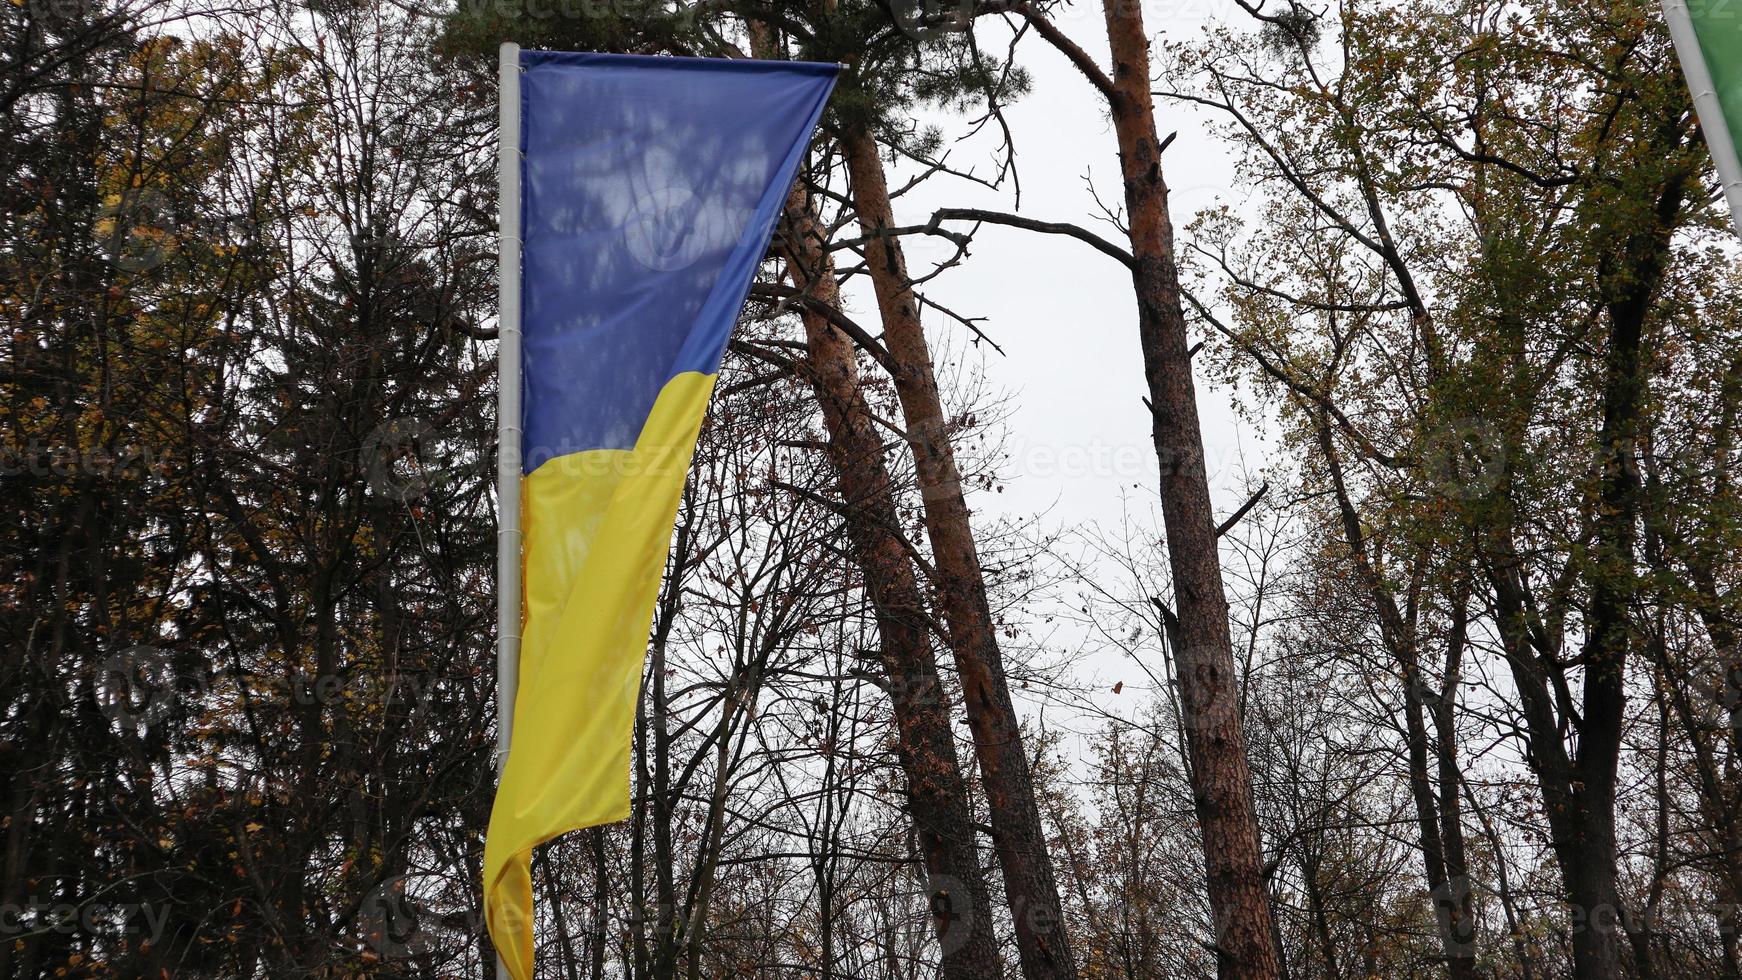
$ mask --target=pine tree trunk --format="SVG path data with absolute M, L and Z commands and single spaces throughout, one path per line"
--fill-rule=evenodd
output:
M 821 406 L 844 507 L 848 537 L 874 609 L 881 641 L 880 652 L 898 729 L 898 755 L 907 780 L 911 814 L 928 876 L 928 899 L 942 952 L 942 975 L 951 980 L 988 980 L 1002 975 L 986 885 L 978 860 L 974 829 L 950 723 L 951 709 L 931 648 L 923 597 L 913 563 L 900 537 L 900 520 L 880 438 L 860 384 L 852 343 L 814 309 L 802 309 L 809 360 L 809 375 Z M 839 308 L 835 275 L 804 190 L 796 187 L 788 201 L 784 234 L 789 275 L 800 293 L 823 305 Z
M 882 233 L 894 225 L 886 180 L 872 135 L 862 128 L 849 128 L 841 136 L 860 225 L 868 239 L 864 251 L 883 323 L 888 350 L 895 363 L 894 379 L 919 477 L 925 521 L 937 569 L 940 604 L 948 628 L 992 820 L 994 841 L 1014 925 L 1025 980 L 1073 980 L 1075 970 L 1029 767 L 994 630 L 982 571 L 939 396 L 933 367 L 898 238 Z
M 1140 340 L 1152 408 L 1154 441 L 1161 467 L 1161 499 L 1179 623 L 1175 655 L 1184 710 L 1196 810 L 1201 827 L 1209 897 L 1222 980 L 1276 980 L 1284 968 L 1264 880 L 1261 848 L 1239 706 L 1240 702 L 1192 374 L 1191 361 L 1150 89 L 1148 43 L 1139 3 L 1105 0 L 1104 8 L 1113 62 L 1111 107 L 1120 153 L 1133 257 Z

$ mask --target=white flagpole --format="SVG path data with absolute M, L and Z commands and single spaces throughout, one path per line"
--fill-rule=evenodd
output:
M 1680 59 L 1697 114 L 1731 211 L 1733 226 L 1742 237 L 1742 162 L 1739 158 L 1735 136 L 1730 131 L 1685 0 L 1662 0 L 1665 18 Z
M 521 634 L 521 479 L 522 457 L 521 388 L 521 211 L 520 90 L 519 45 L 505 41 L 499 49 L 499 212 L 500 216 L 498 360 L 499 370 L 498 427 L 498 492 L 499 518 L 497 572 L 498 609 L 497 680 L 497 715 L 498 729 L 495 759 L 499 778 L 508 756 L 518 684 Z M 511 980 L 500 955 L 496 963 L 497 980 Z

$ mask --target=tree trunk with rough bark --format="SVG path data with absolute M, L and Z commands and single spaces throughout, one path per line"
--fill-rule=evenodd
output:
M 978 862 L 974 828 L 950 723 L 951 713 L 931 647 L 924 601 L 913 562 L 901 538 L 899 517 L 881 440 L 861 386 L 851 341 L 814 309 L 801 307 L 809 359 L 808 374 L 822 410 L 839 483 L 848 536 L 874 609 L 881 640 L 880 653 L 898 731 L 898 755 L 907 780 L 911 816 L 925 863 L 934 928 L 942 950 L 942 975 L 953 980 L 995 978 L 1002 974 L 986 885 Z M 812 303 L 839 308 L 837 283 L 808 200 L 801 186 L 788 199 L 784 235 L 788 274 L 801 295 Z
M 1196 404 L 1187 325 L 1184 317 L 1150 87 L 1148 43 L 1140 5 L 1122 0 L 1105 0 L 1104 9 L 1113 63 L 1109 100 L 1119 147 L 1128 218 L 1141 345 L 1152 410 L 1154 442 L 1161 466 L 1161 499 L 1177 608 L 1177 662 L 1196 810 L 1201 827 L 1220 976 L 1225 980 L 1275 980 L 1284 969 L 1265 885 L 1261 845 L 1254 806 L 1213 513 Z
M 886 179 L 873 136 L 862 128 L 848 127 L 841 137 L 859 223 L 866 237 L 865 254 L 894 368 L 892 372 L 920 482 L 924 518 L 935 561 L 940 604 L 950 636 L 992 822 L 993 837 L 1014 924 L 1023 975 L 1028 980 L 1074 980 L 1076 971 L 1063 919 L 1051 860 L 989 607 L 983 574 L 932 365 L 899 238 L 885 232 L 894 225 Z

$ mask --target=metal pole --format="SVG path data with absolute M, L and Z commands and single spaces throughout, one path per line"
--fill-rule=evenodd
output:
M 1742 161 L 1738 157 L 1737 146 L 1717 97 L 1714 84 L 1689 13 L 1685 0 L 1663 0 L 1663 10 L 1674 44 L 1680 58 L 1701 126 L 1731 211 L 1733 227 L 1742 237 Z
M 498 422 L 498 494 L 499 516 L 497 568 L 498 613 L 497 678 L 497 723 L 496 764 L 499 778 L 508 756 L 518 684 L 521 631 L 521 495 L 522 444 L 521 393 L 521 216 L 520 86 L 519 45 L 505 41 L 499 49 L 499 212 L 500 216 L 498 357 L 499 373 Z M 511 980 L 500 955 L 495 963 L 497 980 Z

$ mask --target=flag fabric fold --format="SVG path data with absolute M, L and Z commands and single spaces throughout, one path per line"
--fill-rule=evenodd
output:
M 486 922 L 503 963 L 517 980 L 531 980 L 533 960 L 531 849 L 556 835 L 628 817 L 631 733 L 650 624 L 682 489 L 722 354 L 833 84 L 837 65 L 524 51 L 521 57 L 523 475 L 521 493 L 523 630 L 511 746 L 492 811 L 484 860 Z
M 1742 235 L 1742 4 L 1732 0 L 1663 0 L 1664 13 L 1693 98 L 1694 104 L 1739 235 Z

